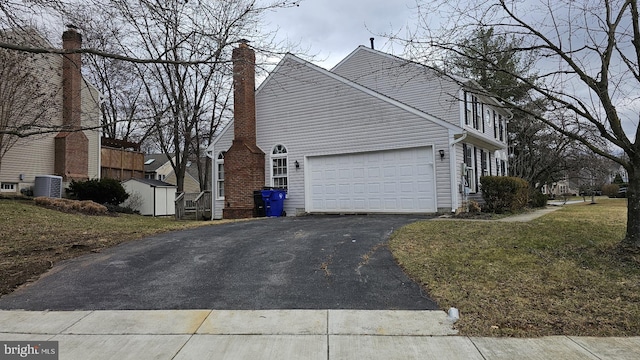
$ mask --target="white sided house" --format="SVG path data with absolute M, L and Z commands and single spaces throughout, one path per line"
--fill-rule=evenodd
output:
M 379 51 L 360 46 L 329 72 L 289 53 L 255 92 L 255 116 L 251 120 L 253 83 L 242 84 L 254 76 L 252 69 L 234 69 L 234 121 L 226 126 L 208 149 L 214 163 L 213 218 L 251 216 L 252 192 L 263 186 L 285 188 L 288 194 L 283 206 L 287 216 L 311 213 L 420 213 L 453 212 L 461 208 L 465 200 L 479 195 L 481 175 L 506 175 L 506 123 L 510 114 L 493 99 L 474 95 L 457 82 L 440 76 L 424 66 Z M 234 54 L 234 66 L 252 62 L 238 56 L 252 50 L 243 42 Z M 236 165 L 237 161 L 247 164 L 260 164 L 256 167 Z M 242 151 L 251 159 L 244 162 Z M 251 181 L 243 180 L 252 175 Z
M 28 129 L 40 127 L 44 130 L 53 129 L 60 129 L 59 133 L 46 131 L 23 138 L 12 135 L 0 136 L 0 193 L 16 193 L 33 188 L 39 179 L 60 179 L 60 185 L 65 186 L 72 180 L 100 179 L 100 149 L 101 145 L 100 128 L 100 95 L 97 89 L 86 81 L 81 74 L 81 53 L 72 53 L 64 56 L 56 54 L 31 54 L 29 62 L 25 62 L 21 71 L 32 74 L 36 84 L 15 84 L 11 88 L 12 76 L 22 80 L 24 74 L 17 73 L 0 75 L 0 102 L 4 112 L 0 118 L 0 126 L 7 130 L 13 126 L 17 127 L 24 126 Z M 33 30 L 0 32 L 0 37 L 10 38 L 19 45 L 52 47 L 47 41 Z M 67 50 L 81 49 L 82 35 L 70 27 L 62 36 L 63 48 Z M 17 99 L 21 105 L 26 100 L 33 104 L 42 104 L 36 100 L 44 96 L 50 98 L 43 107 L 19 108 L 12 106 Z M 28 119 L 37 119 L 36 126 L 29 126 Z

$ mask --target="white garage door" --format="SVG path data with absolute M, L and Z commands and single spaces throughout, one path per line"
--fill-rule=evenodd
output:
M 391 213 L 436 212 L 433 158 L 432 147 L 415 148 L 353 154 L 308 157 L 306 173 L 308 177 L 307 212 L 344 212 Z

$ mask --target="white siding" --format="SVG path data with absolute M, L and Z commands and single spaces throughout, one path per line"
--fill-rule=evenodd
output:
M 101 116 L 99 104 L 100 103 L 99 92 L 85 81 L 83 85 L 81 96 L 82 96 L 82 126 L 91 129 L 83 131 L 88 139 L 88 175 L 89 179 L 96 179 L 100 178 L 100 154 L 101 156 L 100 145 L 101 131 L 99 127 Z
M 57 133 L 47 133 L 49 134 L 35 135 L 21 139 L 3 156 L 0 171 L 0 182 L 18 183 L 19 189 L 32 187 L 37 175 L 53 175 L 55 155 L 54 150 L 54 139 Z M 82 88 L 82 126 L 91 129 L 83 131 L 89 140 L 88 159 L 88 177 L 91 179 L 100 177 L 100 139 L 101 135 L 99 127 L 100 123 L 99 94 L 95 89 L 85 81 Z M 62 57 L 58 55 L 34 55 L 34 69 L 43 79 L 49 89 L 47 94 L 55 94 L 54 102 L 46 115 L 51 119 L 49 124 L 62 126 Z M 19 176 L 23 175 L 22 181 Z
M 153 215 L 153 189 L 149 185 L 133 180 L 129 180 L 122 183 L 122 184 L 126 191 L 131 196 L 139 196 L 142 200 L 142 201 L 138 208 L 134 209 L 139 211 L 141 215 Z
M 443 75 L 440 75 L 424 66 L 361 46 L 352 53 L 335 67 L 332 72 L 406 104 L 457 126 L 464 126 L 465 118 L 465 110 L 464 93 L 461 85 Z M 473 128 L 472 121 L 465 128 L 471 137 L 485 138 L 495 142 L 497 146 L 506 146 L 506 139 L 502 141 L 496 140 L 493 127 L 493 119 L 486 120 L 486 110 L 497 111 L 506 120 L 509 116 L 504 110 L 497 107 L 491 99 L 479 97 L 479 107 L 482 123 L 478 126 L 479 130 Z
M 392 98 L 396 99 L 408 105 L 458 126 L 460 126 L 459 85 L 452 81 L 422 66 L 385 54 L 373 51 L 365 47 L 360 47 L 331 71 L 337 74 Z
M 269 155 L 274 145 L 283 143 L 288 149 L 289 181 L 288 198 L 285 202 L 285 211 L 289 214 L 295 214 L 305 208 L 304 183 L 304 165 L 306 156 L 337 154 L 427 146 L 432 145 L 435 151 L 448 148 L 448 130 L 423 118 L 347 85 L 297 61 L 286 59 L 257 94 L 256 104 L 257 112 L 257 144 L 266 154 L 266 185 L 270 185 L 271 173 Z M 449 162 L 435 159 L 437 203 L 439 208 L 451 208 Z M 296 160 L 301 165 L 298 170 L 294 165 Z
M 217 198 L 217 174 L 215 161 L 221 151 L 226 151 L 231 147 L 234 133 L 233 130 L 233 122 L 230 122 L 216 139 L 212 145 L 213 155 L 212 164 L 212 200 L 213 204 L 212 214 L 212 218 L 217 219 L 221 219 L 223 215 L 224 199 Z
M 2 158 L 2 162 L 0 170 L 0 182 L 19 183 L 18 190 L 32 186 L 37 175 L 54 175 L 54 139 L 56 132 L 40 135 L 35 135 L 20 139 L 14 144 Z M 61 73 L 62 57 L 58 55 L 33 55 L 34 62 L 33 67 L 27 70 L 34 72 L 43 79 L 43 91 L 48 95 L 53 95 L 52 106 L 42 119 L 44 124 L 62 125 L 62 78 Z M 20 180 L 20 175 L 23 175 L 23 180 Z

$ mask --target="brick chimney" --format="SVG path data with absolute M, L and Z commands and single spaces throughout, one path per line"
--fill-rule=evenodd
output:
M 234 95 L 234 139 L 231 147 L 225 155 L 225 206 L 223 210 L 223 217 L 229 219 L 253 217 L 254 200 L 253 191 L 263 189 L 265 182 L 265 154 L 256 145 L 255 79 L 255 53 L 248 45 L 248 41 L 242 39 L 240 45 L 232 51 Z
M 81 89 L 82 85 L 81 64 L 81 54 L 77 53 L 63 55 L 63 84 L 63 104 L 62 111 L 63 131 L 57 134 L 55 138 L 55 158 L 54 169 L 56 174 L 62 176 L 64 181 L 88 179 L 88 140 L 84 132 L 79 131 L 82 127 L 81 121 L 82 109 Z M 68 30 L 63 33 L 63 49 L 68 50 L 80 49 L 82 44 L 82 36 L 76 30 L 74 26 L 69 25 Z

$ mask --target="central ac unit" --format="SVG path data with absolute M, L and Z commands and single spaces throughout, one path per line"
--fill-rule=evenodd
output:
M 39 197 L 41 196 L 55 198 L 61 198 L 63 186 L 62 185 L 62 176 L 47 175 L 35 176 L 34 197 Z

